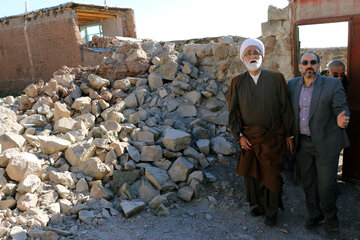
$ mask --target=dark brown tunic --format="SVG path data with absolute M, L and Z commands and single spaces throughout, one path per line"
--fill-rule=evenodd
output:
M 253 146 L 251 151 L 242 150 L 238 160 L 237 173 L 242 176 L 250 176 L 260 180 L 268 189 L 276 193 L 281 193 L 282 185 L 282 179 L 280 174 L 283 169 L 283 158 L 286 151 L 286 137 L 293 136 L 293 126 L 294 120 L 289 100 L 287 84 L 282 74 L 266 70 L 262 70 L 256 85 L 250 74 L 246 72 L 234 78 L 230 87 L 229 102 L 230 102 L 229 119 L 229 124 L 230 130 L 235 140 L 240 138 L 240 132 L 247 137 Z

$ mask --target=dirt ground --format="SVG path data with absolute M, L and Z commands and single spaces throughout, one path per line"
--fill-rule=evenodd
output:
M 154 210 L 148 208 L 131 218 L 125 218 L 119 207 L 118 199 L 113 201 L 114 206 L 120 213 L 112 217 L 108 221 L 100 225 L 85 224 L 74 218 L 68 217 L 56 222 L 50 223 L 50 226 L 70 232 L 70 236 L 60 237 L 64 239 L 127 239 L 131 240 L 174 239 L 188 240 L 201 239 L 261 240 L 265 239 L 278 240 L 318 240 L 322 239 L 341 240 L 360 240 L 360 186 L 350 184 L 339 181 L 338 214 L 340 222 L 340 231 L 336 234 L 327 234 L 324 224 L 313 230 L 307 230 L 303 227 L 306 216 L 304 197 L 301 187 L 295 185 L 293 175 L 289 170 L 283 173 L 285 183 L 283 188 L 284 192 L 283 199 L 285 210 L 278 213 L 278 225 L 272 228 L 265 226 L 263 217 L 254 218 L 249 215 L 250 209 L 245 201 L 244 186 L 242 179 L 235 174 L 235 159 L 230 159 L 229 165 L 217 163 L 206 170 L 216 176 L 216 181 L 205 183 L 205 190 L 201 197 L 190 202 L 177 201 L 169 207 L 170 215 L 166 217 L 155 216 Z

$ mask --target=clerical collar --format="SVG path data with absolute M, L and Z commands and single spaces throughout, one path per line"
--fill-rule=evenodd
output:
M 252 75 L 249 71 L 249 73 L 253 80 L 254 80 L 255 84 L 257 84 L 258 80 L 259 77 L 261 73 L 261 68 L 259 72 L 257 75 Z

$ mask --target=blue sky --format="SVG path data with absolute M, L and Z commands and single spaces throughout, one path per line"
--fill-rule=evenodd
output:
M 289 0 L 181 0 L 106 0 L 107 5 L 114 7 L 132 8 L 135 12 L 135 17 L 137 34 L 139 38 L 146 38 L 165 41 L 207 37 L 213 37 L 227 35 L 234 35 L 244 37 L 259 37 L 261 34 L 261 23 L 267 21 L 267 12 L 269 4 L 273 5 L 280 8 L 287 6 Z M 301 27 L 300 32 L 302 46 L 307 47 L 321 47 L 347 45 L 347 25 L 343 23 L 339 25 L 330 27 L 330 31 L 323 25 L 314 29 L 314 27 Z M 15 15 L 21 14 L 25 12 L 25 0 L 15 0 L 3 1 L 0 10 L 0 17 Z M 69 0 L 52 0 L 48 1 L 40 0 L 28 0 L 28 11 L 55 6 L 69 2 Z M 76 0 L 75 2 L 87 4 L 104 5 L 104 0 Z M 325 41 L 318 37 L 314 37 L 314 33 L 324 37 Z M 325 38 L 326 33 L 331 37 Z M 335 37 L 333 32 L 337 32 Z

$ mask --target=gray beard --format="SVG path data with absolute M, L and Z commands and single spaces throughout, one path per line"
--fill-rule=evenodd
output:
M 244 61 L 244 64 L 248 71 L 257 71 L 261 66 L 262 62 L 260 59 L 258 63 L 248 63 Z

